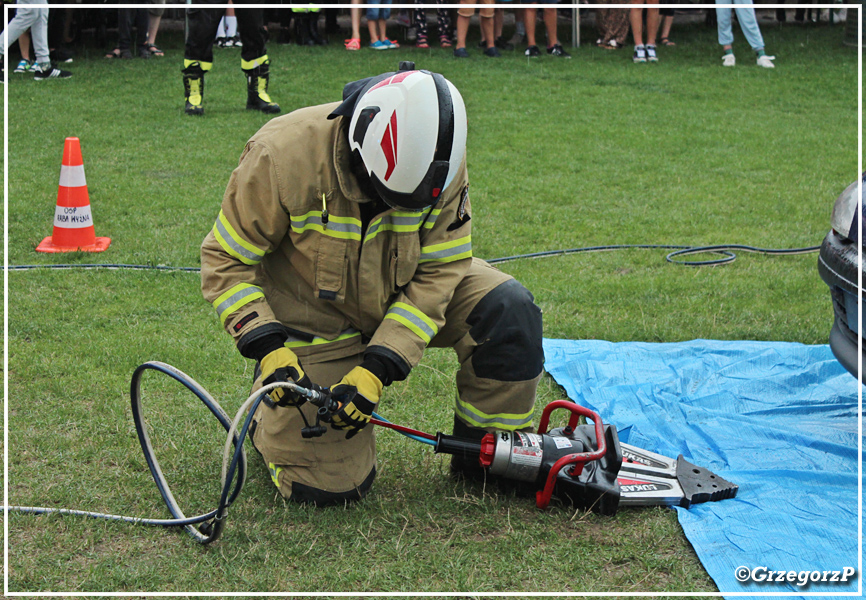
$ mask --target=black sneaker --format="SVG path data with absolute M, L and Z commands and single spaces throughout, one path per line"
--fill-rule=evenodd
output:
M 501 55 L 498 49 L 494 46 L 495 47 L 486 48 L 484 51 L 484 55 L 490 57 L 500 57 Z
M 527 47 L 524 53 L 525 57 L 538 57 L 542 55 L 539 49 L 536 45 Z
M 495 47 L 501 50 L 508 51 L 514 51 L 514 44 L 510 42 L 505 40 L 501 36 L 495 39 Z
M 57 78 L 62 79 L 71 78 L 72 74 L 71 72 L 59 69 L 52 66 L 45 69 L 40 68 L 35 71 L 34 80 L 38 81 Z
M 459 58 L 468 58 L 469 56 L 468 51 L 464 48 L 458 48 L 453 51 L 453 53 L 454 57 Z
M 571 58 L 571 55 L 564 50 L 561 44 L 556 44 L 551 47 L 547 48 L 547 53 L 553 56 L 558 56 L 564 58 Z

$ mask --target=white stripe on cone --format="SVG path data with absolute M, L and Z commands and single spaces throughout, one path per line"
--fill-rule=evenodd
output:
M 70 229 L 77 229 L 91 227 L 93 226 L 93 222 L 90 205 L 80 207 L 68 207 L 56 206 L 54 222 L 55 227 Z
M 61 167 L 60 180 L 59 185 L 65 187 L 81 187 L 86 186 L 85 174 L 83 165 L 72 166 L 62 165 Z

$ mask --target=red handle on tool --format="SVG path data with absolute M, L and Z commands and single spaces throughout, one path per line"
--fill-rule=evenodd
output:
M 539 426 L 538 434 L 545 434 L 549 423 L 550 415 L 556 408 L 565 408 L 571 412 L 568 427 L 573 429 L 577 427 L 580 415 L 590 419 L 594 422 L 597 447 L 596 451 L 570 454 L 562 457 L 554 463 L 548 475 L 544 488 L 536 493 L 536 503 L 539 510 L 547 507 L 551 498 L 556 478 L 561 469 L 569 465 L 575 465 L 569 474 L 579 476 L 585 463 L 602 457 L 606 452 L 606 445 L 601 417 L 593 411 L 567 400 L 557 400 L 547 405 L 543 411 Z

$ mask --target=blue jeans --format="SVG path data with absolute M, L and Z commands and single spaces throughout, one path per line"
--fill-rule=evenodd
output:
M 391 8 L 379 8 L 370 6 L 368 5 L 376 5 L 381 4 L 390 5 L 392 0 L 368 0 L 366 3 L 368 7 L 366 11 L 366 16 L 368 20 L 374 20 L 383 19 L 387 20 L 390 16 Z
M 756 18 L 754 9 L 750 7 L 740 8 L 735 8 L 740 26 L 750 46 L 755 50 L 764 49 L 764 42 Z M 732 8 L 728 6 L 720 7 L 716 7 L 718 30 L 718 40 L 721 45 L 731 45 L 734 39 L 732 29 Z M 735 3 L 733 0 L 716 0 L 716 5 L 730 5 Z M 752 0 L 736 0 L 737 4 L 752 4 Z

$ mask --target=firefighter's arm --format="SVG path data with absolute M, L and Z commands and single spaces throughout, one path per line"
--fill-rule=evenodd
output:
M 237 167 L 231 175 L 219 214 L 201 247 L 203 295 L 213 306 L 224 328 L 233 337 L 242 356 L 260 361 L 264 383 L 292 380 L 309 388 L 310 383 L 293 352 L 284 346 L 286 335 L 283 327 L 278 323 L 261 287 L 259 263 L 283 241 L 289 226 L 289 217 L 281 202 L 280 180 L 266 146 L 250 142 L 246 147 Z M 270 394 L 279 403 L 298 403 L 299 399 L 281 387 Z
M 445 191 L 420 234 L 420 258 L 414 275 L 398 294 L 372 338 L 365 354 L 365 361 L 374 361 L 385 374 L 384 384 L 404 379 L 412 368 L 420 362 L 424 350 L 445 323 L 445 311 L 451 300 L 457 286 L 466 275 L 472 260 L 470 209 L 465 163 L 454 182 Z

